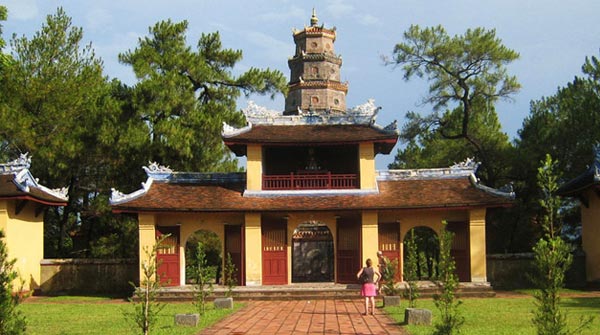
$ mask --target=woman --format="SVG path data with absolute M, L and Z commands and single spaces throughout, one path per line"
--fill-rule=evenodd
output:
M 366 259 L 366 267 L 361 268 L 357 275 L 357 279 L 360 279 L 364 272 L 364 279 L 362 282 L 361 292 L 361 296 L 365 297 L 365 311 L 364 315 L 369 315 L 369 301 L 371 306 L 371 314 L 374 315 L 375 313 L 375 297 L 377 293 L 377 282 L 381 279 L 381 275 L 372 265 L 372 259 Z

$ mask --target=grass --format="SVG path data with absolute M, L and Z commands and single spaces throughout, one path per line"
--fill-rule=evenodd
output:
M 131 304 L 122 301 L 99 297 L 69 297 L 44 298 L 35 302 L 26 302 L 18 306 L 25 315 L 27 323 L 27 334 L 53 335 L 72 334 L 107 334 L 116 335 L 141 333 L 134 326 L 133 322 L 125 318 L 124 312 L 130 312 L 134 309 Z M 174 315 L 182 313 L 197 313 L 195 307 L 190 303 L 167 303 L 165 307 L 161 312 L 156 327 L 150 331 L 154 335 L 168 334 L 181 335 L 187 335 L 196 334 L 201 330 L 208 327 L 242 307 L 244 305 L 236 303 L 233 310 L 219 309 L 214 309 L 212 304 L 208 304 L 205 316 L 200 318 L 200 322 L 197 327 L 179 326 L 174 325 Z
M 462 335 L 477 335 L 481 334 L 502 335 L 511 335 L 515 334 L 526 335 L 535 335 L 536 333 L 531 321 L 534 307 L 534 300 L 530 295 L 525 297 L 497 298 L 478 298 L 462 299 L 463 303 L 459 308 L 465 320 L 462 330 Z M 577 333 L 579 335 L 600 334 L 600 297 L 565 297 L 561 299 L 561 304 L 564 308 L 569 324 L 573 329 L 577 327 L 582 316 L 595 316 L 594 320 L 590 327 Z M 388 307 L 384 310 L 394 319 L 402 324 L 404 320 L 404 310 L 407 306 L 405 300 L 400 307 Z M 405 327 L 412 335 L 420 335 L 431 334 L 433 326 L 422 326 L 406 325 Z M 431 299 L 423 299 L 418 301 L 418 308 L 426 308 L 432 310 L 434 323 L 439 314 Z

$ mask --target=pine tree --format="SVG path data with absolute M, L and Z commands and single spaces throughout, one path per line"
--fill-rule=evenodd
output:
M 131 105 L 138 121 L 137 125 L 145 131 L 145 161 L 155 161 L 179 171 L 234 171 L 238 169 L 236 161 L 230 157 L 228 149 L 222 144 L 221 133 L 223 123 L 240 126 L 244 123 L 243 116 L 236 107 L 236 100 L 242 94 L 269 94 L 273 97 L 278 92 L 285 92 L 286 81 L 282 73 L 276 70 L 251 68 L 238 76 L 233 74 L 234 67 L 242 58 L 242 50 L 224 49 L 218 32 L 201 35 L 194 50 L 188 46 L 186 39 L 187 21 L 175 22 L 168 20 L 159 22 L 149 29 L 149 36 L 140 39 L 137 48 L 119 55 L 120 62 L 131 66 L 138 80 L 131 92 Z

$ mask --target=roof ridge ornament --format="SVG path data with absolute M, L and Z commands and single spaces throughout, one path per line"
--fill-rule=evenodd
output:
M 31 158 L 28 153 L 22 153 L 19 157 L 12 161 L 5 163 L 0 164 L 0 171 L 6 172 L 7 171 L 19 171 L 25 169 L 29 169 L 31 165 Z
M 143 169 L 149 177 L 154 179 L 163 180 L 168 179 L 168 178 L 173 172 L 174 171 L 167 166 L 160 165 L 156 162 L 148 162 L 150 166 L 143 166 Z
M 464 160 L 464 161 L 457 163 L 456 162 L 449 168 L 454 169 L 471 169 L 475 172 L 481 163 L 475 161 L 474 157 L 469 157 Z

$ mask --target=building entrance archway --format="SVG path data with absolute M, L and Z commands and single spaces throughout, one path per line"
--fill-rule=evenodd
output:
M 323 223 L 314 221 L 311 221 L 300 224 L 294 232 L 292 238 L 293 247 L 292 254 L 292 282 L 296 283 L 311 282 L 334 282 L 334 254 L 333 237 L 328 227 Z

